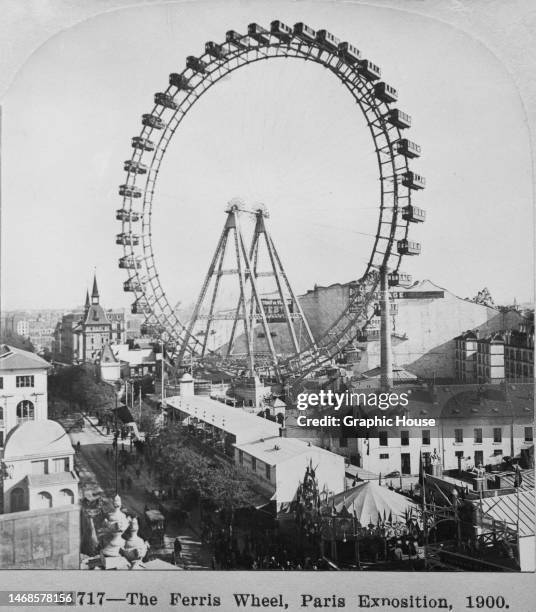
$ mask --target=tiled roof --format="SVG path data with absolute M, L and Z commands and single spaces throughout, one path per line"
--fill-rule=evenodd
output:
M 13 347 L 4 344 L 0 346 L 0 371 L 7 370 L 18 370 L 39 369 L 43 369 L 51 367 L 50 363 L 49 363 L 34 353 Z

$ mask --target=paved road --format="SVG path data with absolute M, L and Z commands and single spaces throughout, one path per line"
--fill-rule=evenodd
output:
M 112 450 L 113 435 L 106 435 L 86 421 L 85 429 L 79 432 L 69 432 L 74 447 L 80 442 L 80 451 L 77 455 L 76 462 L 80 477 L 82 494 L 90 498 L 101 495 L 111 501 L 116 492 L 115 465 Z M 182 558 L 181 565 L 186 569 L 210 569 L 211 552 L 201 542 L 199 537 L 190 525 L 179 525 L 171 521 L 166 525 L 165 546 L 171 550 L 176 536 L 180 539 L 182 547 Z M 133 467 L 129 466 L 126 472 L 119 472 L 119 492 L 123 504 L 130 512 L 142 515 L 147 502 L 146 491 L 157 488 L 148 473 L 146 468 L 142 466 L 140 478 L 137 478 Z M 121 489 L 120 480 L 129 476 L 134 481 L 130 490 Z M 130 448 L 127 441 L 124 446 L 126 451 Z M 106 453 L 107 448 L 110 452 Z

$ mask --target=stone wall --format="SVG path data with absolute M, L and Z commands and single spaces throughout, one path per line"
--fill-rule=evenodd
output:
M 19 512 L 0 515 L 0 569 L 79 569 L 80 527 L 80 518 L 78 505 Z

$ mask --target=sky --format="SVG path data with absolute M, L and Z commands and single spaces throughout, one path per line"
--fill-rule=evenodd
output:
M 121 203 L 116 187 L 124 182 L 123 161 L 131 157 L 130 138 L 140 132 L 142 113 L 151 111 L 154 93 L 166 89 L 169 72 L 181 72 L 187 55 L 201 55 L 206 40 L 222 41 L 228 28 L 244 32 L 251 21 L 267 25 L 276 17 L 290 24 L 301 20 L 351 42 L 380 67 L 386 81 L 399 89 L 399 107 L 414 117 L 408 137 L 422 146 L 423 156 L 411 166 L 427 178 L 427 190 L 417 193 L 414 203 L 428 211 L 426 224 L 411 227 L 411 237 L 422 243 L 422 256 L 404 259 L 403 269 L 417 279 L 428 279 L 462 297 L 471 297 L 486 285 L 497 302 L 528 301 L 532 295 L 532 221 L 530 156 L 528 134 L 517 91 L 501 63 L 476 40 L 438 21 L 388 8 L 308 3 L 260 3 L 167 4 L 118 10 L 90 19 L 51 38 L 21 68 L 3 100 L 3 309 L 68 308 L 81 304 L 96 269 L 103 305 L 127 308 L 130 300 L 121 287 L 127 275 L 116 264 L 123 251 L 114 242 L 120 227 L 114 216 Z M 238 195 L 249 203 L 263 202 L 270 212 L 269 227 L 294 290 L 299 294 L 314 286 L 354 280 L 363 273 L 376 225 L 379 185 L 372 140 L 354 100 L 333 75 L 321 67 L 293 59 L 278 59 L 243 68 L 214 87 L 198 102 L 177 131 L 162 164 L 154 199 L 152 237 L 158 271 L 171 304 L 188 304 L 197 296 L 223 226 L 227 202 Z

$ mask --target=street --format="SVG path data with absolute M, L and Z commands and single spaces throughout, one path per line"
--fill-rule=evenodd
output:
M 116 493 L 115 470 L 115 461 L 113 452 L 106 453 L 107 449 L 112 452 L 113 435 L 104 433 L 85 419 L 85 428 L 81 431 L 68 432 L 75 449 L 80 442 L 80 450 L 76 455 L 76 465 L 80 479 L 81 496 L 90 499 L 100 495 L 111 501 Z M 175 538 L 179 537 L 182 546 L 181 565 L 184 569 L 210 569 L 211 552 L 201 542 L 199 536 L 189 523 L 180 525 L 171 520 L 167 522 L 165 536 L 165 547 L 171 552 Z M 119 473 L 118 486 L 123 479 L 131 478 L 132 484 L 129 489 L 118 487 L 123 507 L 133 514 L 143 515 L 145 506 L 156 507 L 148 501 L 146 491 L 159 488 L 149 475 L 145 462 L 140 468 L 140 475 L 137 479 L 134 466 L 129 465 L 125 471 Z M 129 451 L 129 444 L 127 440 L 124 445 L 125 450 Z M 118 444 L 121 450 L 121 440 Z

